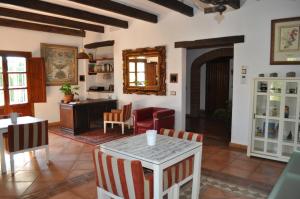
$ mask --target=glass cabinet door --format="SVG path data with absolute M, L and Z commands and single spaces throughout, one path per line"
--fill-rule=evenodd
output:
M 294 152 L 294 146 L 286 145 L 282 145 L 282 150 L 281 155 L 286 157 L 290 157 L 293 152 Z
M 270 81 L 270 85 L 269 90 L 270 94 L 280 94 L 282 93 L 283 85 L 283 81 L 279 80 L 273 80 L 275 81 Z
M 269 116 L 272 117 L 280 117 L 281 101 L 281 96 L 275 95 L 270 95 L 269 98 Z
M 289 119 L 296 119 L 297 111 L 297 97 L 285 97 L 285 101 L 284 114 L 284 118 Z
M 267 143 L 267 148 L 266 152 L 272 154 L 276 155 L 278 152 L 278 143 L 270 142 Z
M 276 120 L 270 119 L 269 118 L 268 123 L 267 138 L 270 139 L 274 140 L 278 140 L 279 124 L 279 120 Z
M 258 138 L 265 138 L 265 130 L 266 120 L 261 118 L 256 118 L 255 121 L 255 137 Z
M 286 82 L 286 94 L 291 95 L 296 95 L 298 91 L 298 82 L 294 82 L 290 81 L 292 82 Z
M 258 140 L 254 140 L 253 147 L 254 151 L 259 152 L 264 152 L 264 141 Z
M 267 108 L 267 95 L 257 95 L 256 102 L 256 115 L 259 116 L 266 116 Z
M 256 90 L 258 93 L 267 93 L 268 89 L 268 82 L 266 81 L 257 81 Z
M 296 124 L 295 122 L 285 121 L 284 124 L 283 132 L 283 136 L 282 141 L 285 142 L 290 143 L 294 143 L 296 132 L 295 134 L 296 128 Z

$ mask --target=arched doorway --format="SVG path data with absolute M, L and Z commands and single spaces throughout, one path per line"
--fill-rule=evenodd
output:
M 200 75 L 201 68 L 204 64 L 208 62 L 219 58 L 232 57 L 233 57 L 233 48 L 219 48 L 221 49 L 216 49 L 201 55 L 193 61 L 191 69 L 191 77 L 190 102 L 190 108 L 191 112 L 190 113 L 192 117 L 196 117 L 199 116 L 200 112 L 200 100 L 201 102 L 200 96 L 201 88 L 200 84 L 201 80 Z

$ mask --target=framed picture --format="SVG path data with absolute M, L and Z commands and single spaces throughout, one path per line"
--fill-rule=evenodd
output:
M 300 32 L 299 34 L 300 28 L 300 17 L 293 18 L 288 18 L 282 19 L 272 20 L 271 25 L 271 56 L 270 63 L 273 65 L 283 65 L 300 64 Z
M 41 43 L 41 56 L 44 58 L 45 62 L 46 71 L 47 85 L 52 86 L 58 86 L 67 83 L 73 84 L 78 84 L 78 65 L 77 60 L 78 48 L 73 46 L 69 46 L 49 44 Z
M 178 74 L 176 73 L 171 73 L 170 76 L 170 83 L 177 83 L 178 81 Z

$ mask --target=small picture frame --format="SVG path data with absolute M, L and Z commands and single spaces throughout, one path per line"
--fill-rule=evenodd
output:
M 271 23 L 271 51 L 270 64 L 273 65 L 294 65 L 292 64 L 300 65 L 300 17 L 295 17 L 293 18 L 288 18 L 272 20 Z
M 170 83 L 178 83 L 178 74 L 176 73 L 171 73 L 170 76 Z

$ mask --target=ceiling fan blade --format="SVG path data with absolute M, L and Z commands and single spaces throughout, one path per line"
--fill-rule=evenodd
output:
M 204 14 L 213 13 L 217 12 L 216 7 L 207 7 L 209 8 L 204 8 L 204 13 L 206 13 Z
M 235 9 L 239 9 L 240 7 L 240 0 L 228 0 L 228 3 L 227 4 L 231 7 Z

